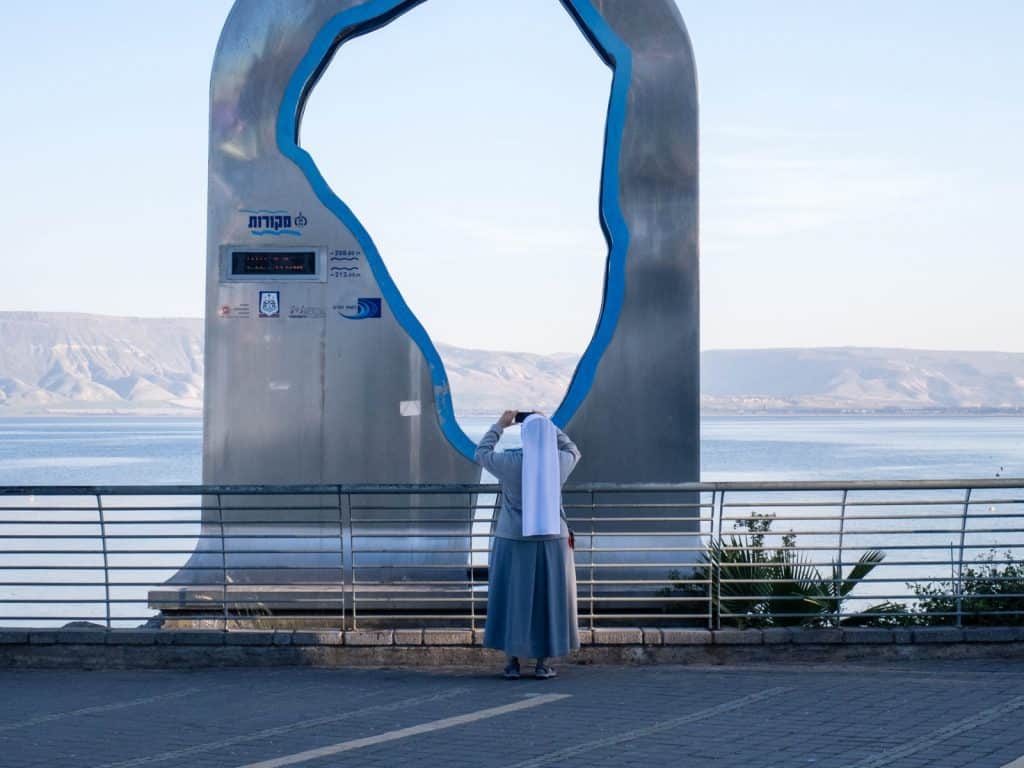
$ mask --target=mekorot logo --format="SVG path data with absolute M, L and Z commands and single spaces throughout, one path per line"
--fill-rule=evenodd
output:
M 382 300 L 379 298 L 359 298 L 357 301 L 339 302 L 332 307 L 341 317 L 354 320 L 361 320 L 375 318 L 380 318 L 382 315 Z
M 308 219 L 300 212 L 293 218 L 287 210 L 249 209 L 240 209 L 240 213 L 248 215 L 248 227 L 253 236 L 288 236 L 299 237 L 303 234 L 300 230 L 308 224 Z

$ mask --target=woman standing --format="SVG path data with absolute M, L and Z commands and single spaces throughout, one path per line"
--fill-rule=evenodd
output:
M 522 422 L 522 450 L 493 451 L 504 430 L 517 421 L 517 412 L 507 410 L 481 439 L 474 459 L 500 481 L 502 498 L 490 558 L 485 647 L 503 650 L 509 658 L 503 674 L 508 679 L 520 678 L 519 658 L 536 658 L 535 677 L 542 679 L 555 678 L 556 672 L 546 664 L 548 658 L 566 655 L 579 647 L 575 571 L 561 499 L 561 487 L 582 456 L 570 438 L 541 413 L 528 414 Z

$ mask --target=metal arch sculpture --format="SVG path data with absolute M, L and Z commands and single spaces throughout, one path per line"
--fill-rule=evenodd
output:
M 416 343 L 429 364 L 434 385 L 435 404 L 442 431 L 451 444 L 471 461 L 475 446 L 456 421 L 444 365 L 430 337 L 401 295 L 371 237 L 350 208 L 331 190 L 310 154 L 299 146 L 299 126 L 305 103 L 330 58 L 344 43 L 381 27 L 426 0 L 375 0 L 337 15 L 320 31 L 289 83 L 279 115 L 278 142 L 280 150 L 303 170 L 321 202 L 339 217 L 358 239 L 382 291 L 399 324 Z M 593 380 L 596 367 L 613 334 L 622 304 L 625 259 L 629 236 L 619 206 L 616 185 L 631 66 L 631 54 L 588 0 L 560 0 L 602 59 L 614 70 L 607 124 L 600 201 L 601 222 L 609 245 L 607 281 L 597 327 L 567 392 L 553 419 L 564 427 L 582 403 Z
M 324 180 L 297 140 L 305 100 L 336 50 L 347 41 L 385 25 L 426 0 L 236 0 L 218 44 L 211 84 L 207 281 L 206 406 L 204 424 L 204 481 L 210 483 L 477 482 L 480 470 L 471 462 L 473 446 L 454 418 L 444 366 L 426 331 L 402 298 L 368 232 Z M 699 480 L 699 376 L 697 102 L 693 54 L 685 27 L 673 0 L 559 0 L 614 74 L 606 130 L 599 214 L 610 248 L 600 320 L 554 419 L 570 430 L 586 457 L 573 479 L 611 482 Z

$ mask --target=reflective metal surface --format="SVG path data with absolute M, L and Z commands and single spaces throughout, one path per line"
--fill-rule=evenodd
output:
M 454 421 L 445 374 L 434 346 L 405 304 L 370 236 L 329 188 L 297 141 L 305 99 L 339 44 L 380 27 L 422 0 L 238 0 L 229 15 L 216 53 L 211 84 L 207 265 L 204 483 L 474 483 L 480 478 L 468 439 Z M 611 244 L 602 319 L 556 420 L 564 421 L 585 455 L 574 480 L 687 482 L 699 477 L 696 90 L 692 55 L 683 23 L 672 0 L 563 0 L 563 4 L 616 73 L 609 115 L 601 212 Z M 468 547 L 469 526 L 431 527 L 430 545 L 406 535 L 410 526 L 444 516 L 446 509 L 468 509 L 466 497 L 407 497 L 385 565 L 455 564 Z M 326 254 L 326 271 L 307 280 L 285 274 L 226 275 L 221 252 L 232 247 L 280 252 L 301 245 Z M 269 525 L 295 520 L 289 535 L 336 537 L 339 513 L 282 508 L 264 511 Z M 254 552 L 244 566 L 262 566 L 263 576 L 241 568 L 233 580 L 287 579 L 288 556 Z M 200 548 L 190 565 L 215 567 L 220 553 Z M 233 526 L 232 511 L 205 516 L 206 526 Z M 325 556 L 322 575 L 303 571 L 309 580 L 329 580 L 337 563 Z M 256 535 L 251 513 L 242 513 L 246 530 Z M 176 580 L 190 582 L 193 571 L 183 570 Z M 273 262 L 288 270 L 287 258 Z
M 585 456 L 571 478 L 576 482 L 690 482 L 700 480 L 699 348 L 698 115 L 696 72 L 691 43 L 679 11 L 672 0 L 595 0 L 594 4 L 631 53 L 632 65 L 618 171 L 619 202 L 629 237 L 624 269 L 622 306 L 615 331 L 600 360 L 588 393 L 566 427 Z M 650 502 L 652 498 L 598 497 L 607 518 L 629 517 L 628 505 Z M 631 558 L 615 551 L 622 542 L 613 535 L 595 542 L 600 562 L 626 564 Z M 652 521 L 640 528 L 655 534 L 681 530 L 678 523 Z M 637 526 L 609 521 L 596 526 L 597 532 L 639 531 Z M 651 547 L 666 543 L 655 536 L 635 536 L 635 545 Z M 662 503 L 693 503 L 696 499 L 666 493 Z M 679 537 L 674 543 L 684 547 L 687 538 Z

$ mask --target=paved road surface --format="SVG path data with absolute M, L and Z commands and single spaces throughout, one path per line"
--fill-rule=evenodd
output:
M 492 675 L 468 671 L 339 670 L 294 669 L 113 672 L 0 671 L 0 766 L 17 766 L 242 768 L 356 766 L 478 768 L 669 766 L 768 768 L 773 766 L 981 768 L 1024 767 L 1024 664 L 970 661 L 860 665 L 605 668 L 562 666 L 559 680 L 506 682 Z

